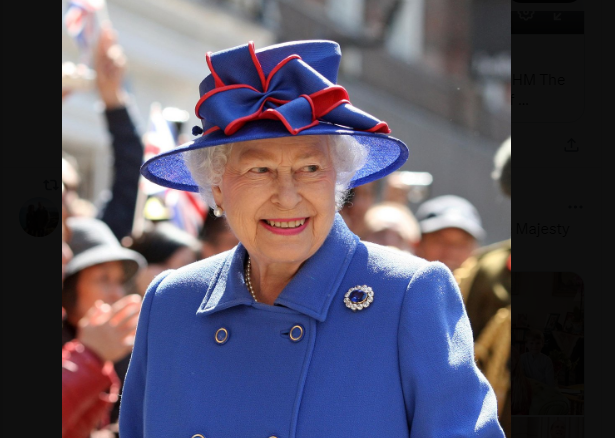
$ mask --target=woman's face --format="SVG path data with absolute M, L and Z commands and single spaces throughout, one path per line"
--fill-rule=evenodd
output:
M 228 160 L 220 186 L 213 187 L 214 197 L 218 206 L 224 209 L 229 226 L 257 263 L 301 263 L 314 254 L 323 243 L 331 228 L 335 217 L 335 185 L 336 175 L 325 140 L 319 136 L 284 138 L 249 141 L 234 145 Z
M 125 276 L 122 262 L 118 261 L 113 261 L 92 266 L 81 270 L 77 279 L 76 287 L 77 297 L 75 320 L 81 319 L 94 304 L 98 299 L 108 304 L 112 304 L 124 296 L 126 292 L 124 286 Z

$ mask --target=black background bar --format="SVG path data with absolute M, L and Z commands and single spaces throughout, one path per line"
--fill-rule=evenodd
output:
M 511 21 L 512 29 L 512 34 L 584 34 L 584 11 L 512 11 Z

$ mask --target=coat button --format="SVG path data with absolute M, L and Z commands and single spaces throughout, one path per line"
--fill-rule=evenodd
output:
M 298 342 L 303 338 L 304 334 L 304 329 L 302 325 L 297 324 L 293 326 L 290 330 L 289 335 L 290 339 L 294 342 Z
M 215 342 L 221 345 L 227 342 L 229 338 L 229 333 L 227 329 L 223 327 L 221 327 L 216 331 L 215 336 Z
M 196 434 L 191 437 L 192 438 L 206 438 L 201 434 Z

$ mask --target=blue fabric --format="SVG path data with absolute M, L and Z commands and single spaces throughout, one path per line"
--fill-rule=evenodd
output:
M 201 82 L 199 89 L 201 97 L 213 92 L 197 108 L 204 134 L 192 141 L 149 159 L 141 168 L 141 175 L 157 184 L 175 189 L 199 192 L 184 162 L 183 154 L 191 150 L 236 142 L 301 135 L 351 135 L 359 142 L 368 147 L 370 156 L 365 165 L 351 181 L 351 188 L 380 178 L 400 168 L 408 158 L 408 148 L 404 142 L 385 134 L 390 131 L 379 119 L 345 102 L 330 110 L 334 103 L 348 100 L 346 91 L 337 86 L 337 73 L 341 56 L 340 46 L 333 41 L 309 40 L 274 45 L 255 51 L 255 56 L 262 69 L 262 79 L 251 53 L 249 44 L 210 54 L 212 69 L 224 84 L 217 87 L 212 73 Z M 313 114 L 312 106 L 304 96 L 324 91 L 312 100 L 317 110 L 324 114 Z M 276 66 L 291 55 L 297 55 L 301 59 L 291 59 L 276 71 Z M 270 82 L 266 89 L 261 82 L 263 78 Z M 284 120 L 269 120 L 280 117 Z M 275 102 L 267 99 L 280 99 Z M 215 127 L 221 128 L 210 132 Z
M 120 413 L 120 436 L 124 438 L 148 438 L 191 437 L 198 433 L 207 438 L 251 437 L 306 438 L 329 437 L 393 437 L 398 438 L 505 437 L 498 423 L 495 394 L 474 363 L 472 334 L 459 290 L 450 271 L 440 263 L 432 263 L 381 246 L 360 242 L 338 215 L 324 246 L 307 261 L 272 306 L 253 302 L 242 277 L 246 252 L 241 243 L 233 250 L 174 271 L 166 271 L 156 278 L 145 295 L 135 345 L 124 387 Z M 357 285 L 368 285 L 374 289 L 374 302 L 367 308 L 354 312 L 343 304 L 344 293 Z M 222 327 L 230 334 L 224 344 L 215 343 L 215 333 Z M 303 328 L 303 336 L 294 342 L 289 335 L 300 333 Z
M 203 130 L 206 131 L 215 125 L 230 135 L 238 128 L 232 126 L 233 122 L 248 118 L 257 118 L 265 110 L 270 109 L 279 111 L 294 130 L 304 129 L 316 119 L 311 106 L 302 96 L 325 90 L 335 93 L 338 98 L 348 99 L 347 93 L 343 90 L 343 97 L 333 88 L 336 84 L 331 82 L 308 64 L 298 57 L 281 64 L 276 70 L 260 77 L 249 50 L 249 46 L 245 45 L 210 56 L 213 69 L 226 86 L 241 86 L 220 91 L 210 96 L 197 108 L 198 114 L 203 120 Z M 374 117 L 346 103 L 335 108 L 335 115 L 329 118 L 328 111 L 320 116 L 319 120 L 330 122 L 360 130 L 368 130 L 375 127 L 381 121 Z M 330 107 L 337 99 L 328 99 L 325 107 Z M 226 132 L 228 128 L 233 128 L 231 133 Z M 278 100 L 288 102 L 279 104 Z
M 299 132 L 298 136 L 307 135 L 352 135 L 356 141 L 366 146 L 368 153 L 366 164 L 355 174 L 349 187 L 355 187 L 383 177 L 396 170 L 404 164 L 408 158 L 409 152 L 407 147 L 402 141 L 383 134 L 373 134 L 341 128 L 335 125 L 325 123 L 321 123 L 314 127 Z M 175 189 L 198 192 L 198 187 L 185 164 L 183 154 L 188 151 L 200 148 L 231 142 L 239 133 L 231 137 L 226 136 L 222 131 L 217 131 L 205 137 L 201 137 L 197 140 L 187 143 L 167 152 L 158 155 L 145 162 L 141 168 L 141 173 L 148 179 L 157 184 Z M 288 131 L 278 122 L 267 120 L 262 120 L 257 123 L 248 123 L 240 130 L 241 136 L 241 141 L 285 137 L 289 136 Z

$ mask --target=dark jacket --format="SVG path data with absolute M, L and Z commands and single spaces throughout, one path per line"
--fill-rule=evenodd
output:
M 112 187 L 103 197 L 100 202 L 99 218 L 107 224 L 119 240 L 131 234 L 137 199 L 140 175 L 140 167 L 142 163 L 144 148 L 142 142 L 127 108 L 123 107 L 105 111 L 105 117 L 109 133 L 112 137 L 113 159 Z

